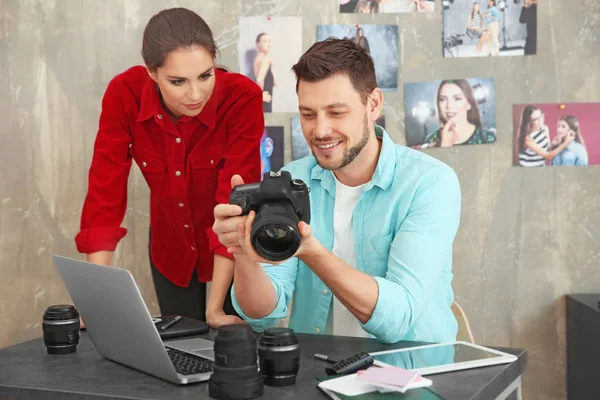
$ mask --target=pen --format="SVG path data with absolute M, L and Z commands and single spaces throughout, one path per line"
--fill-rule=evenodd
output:
M 319 360 L 334 364 L 338 363 L 336 362 L 338 361 L 332 360 L 329 356 L 322 354 L 314 354 L 314 357 Z
M 180 316 L 176 316 L 175 318 L 161 326 L 159 330 L 163 331 L 168 328 L 171 327 L 181 320 L 182 317 Z

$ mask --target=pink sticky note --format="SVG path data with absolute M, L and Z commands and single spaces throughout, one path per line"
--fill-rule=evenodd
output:
M 375 383 L 379 383 L 397 386 L 405 387 L 420 380 L 420 375 L 416 372 L 397 367 L 371 367 L 366 370 L 357 372 L 358 379 Z

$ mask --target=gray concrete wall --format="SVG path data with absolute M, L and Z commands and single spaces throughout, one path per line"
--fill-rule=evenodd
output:
M 511 107 L 512 103 L 600 101 L 600 43 L 600 4 L 595 0 L 545 0 L 540 2 L 538 56 L 442 60 L 440 44 L 441 13 L 410 15 L 339 15 L 335 1 L 302 0 L 244 1 L 174 1 L 0 0 L 0 108 L 4 113 L 0 127 L 0 294 L 0 347 L 41 336 L 41 315 L 48 304 L 70 301 L 50 259 L 53 252 L 78 258 L 73 241 L 86 188 L 88 169 L 99 116 L 101 96 L 110 78 L 132 64 L 140 63 L 141 34 L 147 19 L 161 8 L 179 5 L 195 9 L 212 25 L 223 57 L 218 61 L 237 71 L 237 18 L 241 15 L 303 15 L 304 50 L 315 40 L 318 23 L 387 23 L 400 25 L 399 82 L 466 77 L 492 77 L 496 80 L 498 140 L 496 144 L 430 150 L 431 154 L 449 163 L 458 173 L 463 191 L 463 213 L 454 253 L 455 288 L 457 299 L 467 312 L 477 342 L 487 345 L 522 347 L 529 349 L 529 366 L 525 378 L 525 399 L 565 399 L 565 352 L 564 295 L 569 292 L 600 292 L 600 184 L 598 167 L 574 168 L 516 169 L 511 167 Z M 147 258 L 148 190 L 135 166 L 130 177 L 128 210 L 124 224 L 130 231 L 117 250 L 114 264 L 131 269 L 152 312 L 158 311 Z M 388 131 L 398 143 L 405 144 L 403 90 L 385 94 L 385 112 Z M 269 125 L 282 125 L 289 139 L 291 114 L 267 115 Z M 290 140 L 286 144 L 285 161 L 291 160 Z

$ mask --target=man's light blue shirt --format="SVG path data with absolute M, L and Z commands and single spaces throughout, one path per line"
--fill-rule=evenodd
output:
M 366 185 L 352 215 L 356 269 L 374 277 L 378 285 L 378 299 L 371 317 L 365 324 L 359 323 L 364 330 L 382 342 L 392 343 L 402 340 L 437 342 L 456 340 L 457 322 L 451 310 L 453 300 L 452 279 L 452 245 L 460 220 L 461 196 L 459 182 L 453 170 L 442 162 L 421 152 L 394 143 L 382 127 L 376 126 L 375 131 L 382 144 L 378 163 L 371 181 Z M 242 310 L 235 296 L 235 281 L 231 294 L 234 308 L 254 330 L 260 331 L 273 326 L 288 315 L 288 307 L 293 296 L 289 327 L 300 333 L 324 334 L 333 293 L 306 264 L 294 257 L 277 266 L 265 264 L 262 267 L 272 282 L 276 293 L 277 304 L 270 314 L 260 319 L 250 319 Z M 335 179 L 331 171 L 321 168 L 311 155 L 284 166 L 294 178 L 302 179 L 310 188 L 311 220 L 310 224 L 313 234 L 325 248 L 332 250 L 334 237 L 333 216 L 335 197 Z

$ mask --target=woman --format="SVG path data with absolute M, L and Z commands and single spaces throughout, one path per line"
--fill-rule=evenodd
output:
M 260 181 L 260 141 L 264 127 L 261 92 L 255 83 L 243 76 L 215 68 L 214 62 L 217 50 L 210 28 L 200 16 L 185 8 L 174 8 L 161 11 L 151 18 L 144 30 L 142 52 L 145 66 L 134 66 L 113 78 L 105 91 L 89 177 L 89 186 L 81 217 L 81 230 L 75 239 L 78 251 L 87 254 L 88 261 L 110 266 L 113 251 L 127 231 L 120 227 L 127 207 L 127 183 L 132 160 L 137 163 L 150 189 L 150 263 L 161 315 L 177 314 L 206 321 L 212 326 L 243 322 L 235 314 L 228 295 L 233 273 L 233 261 L 212 230 L 214 205 L 228 201 L 232 174 L 242 174 L 247 182 Z M 206 305 L 206 283 L 212 279 L 211 290 Z
M 355 37 L 351 39 L 353 41 L 359 46 L 363 48 L 368 53 L 366 54 L 370 54 L 370 50 L 369 43 L 367 39 L 364 35 L 364 31 L 363 28 L 357 28 Z M 344 39 L 350 39 L 349 36 L 348 36 L 351 30 L 352 29 L 348 28 L 345 34 Z
M 445 80 L 441 82 L 437 92 L 437 111 L 439 120 L 440 128 L 426 137 L 423 147 L 437 147 L 435 146 L 448 147 L 463 144 L 485 144 L 495 142 L 496 136 L 494 132 L 484 129 L 481 122 L 481 118 L 478 106 L 472 88 L 468 81 L 461 79 L 455 80 Z
M 476 50 L 477 55 L 480 52 L 483 45 L 488 39 L 488 33 L 484 26 L 484 20 L 483 16 L 481 12 L 479 3 L 475 2 L 472 7 L 472 11 L 470 13 L 468 18 L 467 33 L 469 37 L 478 39 Z
M 496 0 L 488 0 L 488 9 L 485 14 L 486 19 L 488 24 L 488 33 L 487 37 L 488 41 L 488 47 L 490 51 L 487 56 L 494 55 L 499 55 L 500 45 L 498 37 L 499 35 L 499 11 L 496 5 Z
M 527 31 L 526 42 L 524 48 L 524 55 L 536 55 L 537 39 L 537 0 L 528 0 L 523 2 L 521 12 L 519 18 L 519 22 L 526 25 L 526 33 Z
M 557 125 L 557 135 L 552 141 L 552 148 L 555 148 L 561 145 L 568 137 L 572 137 L 573 141 L 556 156 L 552 159 L 551 166 L 584 166 L 588 165 L 588 156 L 584 141 L 580 129 L 580 125 L 578 119 L 574 116 L 562 116 Z
M 573 136 L 567 136 L 562 144 L 551 150 L 549 148 L 549 129 L 544 123 L 544 116 L 540 109 L 534 106 L 528 105 L 522 111 L 518 135 L 516 143 L 517 145 L 515 152 L 518 156 L 518 162 L 521 167 L 539 167 L 544 166 L 555 157 L 573 141 Z
M 272 105 L 273 87 L 277 86 L 275 75 L 273 71 L 273 64 L 268 54 L 271 46 L 271 39 L 269 35 L 265 33 L 260 33 L 256 39 L 256 45 L 258 52 L 254 60 L 253 69 L 254 74 L 257 83 L 262 90 L 263 106 L 263 112 L 272 112 Z

